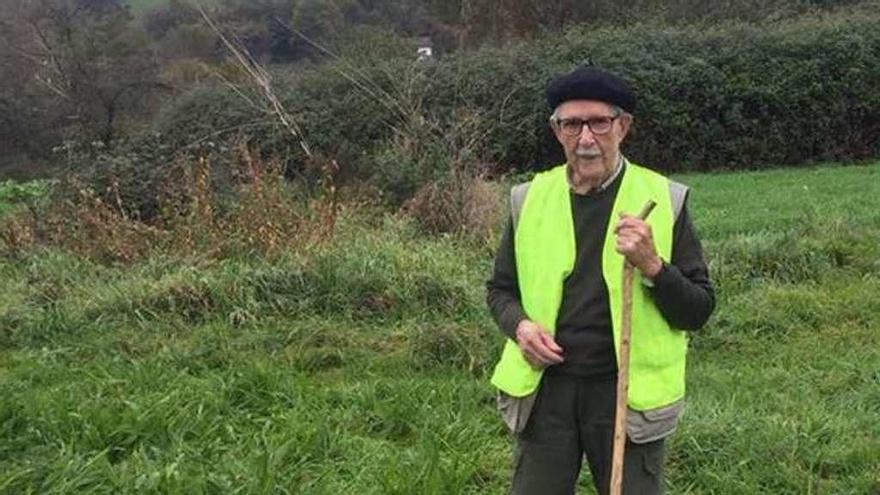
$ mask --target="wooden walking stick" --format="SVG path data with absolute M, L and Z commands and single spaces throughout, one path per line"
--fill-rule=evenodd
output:
M 624 455 L 626 433 L 626 422 L 628 391 L 628 374 L 631 332 L 633 269 L 635 268 L 625 259 L 623 271 L 623 298 L 620 339 L 617 388 L 613 445 L 612 470 L 610 489 L 610 495 L 618 495 L 622 493 Z M 645 220 L 657 204 L 650 199 L 643 207 L 638 216 L 640 220 Z

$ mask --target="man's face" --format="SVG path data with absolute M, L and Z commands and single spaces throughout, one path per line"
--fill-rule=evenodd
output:
M 568 165 L 573 176 L 581 180 L 593 181 L 606 177 L 615 170 L 618 161 L 620 144 L 628 133 L 631 117 L 626 113 L 612 120 L 609 131 L 601 134 L 594 133 L 587 125 L 583 125 L 579 133 L 571 135 L 572 125 L 568 126 L 569 133 L 565 132 L 565 126 L 554 125 L 553 130 L 564 151 Z M 576 119 L 599 122 L 603 119 L 616 117 L 616 113 L 612 106 L 604 102 L 591 100 L 572 100 L 562 103 L 556 111 L 557 122 L 565 122 L 570 119 Z M 602 130 L 599 126 L 593 125 L 593 127 Z

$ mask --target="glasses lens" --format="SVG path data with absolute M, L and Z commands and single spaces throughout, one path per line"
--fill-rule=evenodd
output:
M 591 131 L 595 134 L 602 134 L 607 133 L 611 129 L 612 123 L 612 118 L 608 117 L 596 117 L 598 118 L 589 119 L 588 123 Z
M 580 134 L 584 123 L 581 119 L 575 118 L 568 119 L 564 119 L 560 121 L 560 126 L 562 130 L 565 134 L 572 135 L 576 135 Z
M 610 131 L 613 123 L 614 117 L 596 117 L 585 120 L 578 118 L 560 119 L 559 125 L 563 133 L 571 136 L 580 135 L 585 124 L 592 133 L 597 135 L 604 134 Z

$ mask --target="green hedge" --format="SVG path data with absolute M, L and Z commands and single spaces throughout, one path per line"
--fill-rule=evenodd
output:
M 403 135 L 415 140 L 449 131 L 463 108 L 480 115 L 485 124 L 480 129 L 478 156 L 503 171 L 543 167 L 562 158 L 547 126 L 543 91 L 550 78 L 588 59 L 629 79 L 640 97 L 633 134 L 624 146 L 630 158 L 665 171 L 692 171 L 725 168 L 759 168 L 770 165 L 796 165 L 818 160 L 849 160 L 880 155 L 880 55 L 880 17 L 863 15 L 806 16 L 790 21 L 753 25 L 736 23 L 675 27 L 635 26 L 601 29 L 583 28 L 505 47 L 465 52 L 424 64 L 395 60 L 354 69 L 341 64 L 320 66 L 281 80 L 279 94 L 303 125 L 312 148 L 336 157 L 353 177 L 370 177 Z M 165 110 L 156 128 L 165 135 L 194 136 L 205 132 L 204 122 L 246 122 L 238 105 L 200 103 L 191 95 Z M 289 162 L 298 167 L 304 162 L 294 146 L 282 145 L 278 133 L 263 129 L 252 132 L 249 138 L 265 143 L 264 149 L 284 149 Z M 340 69 L 361 81 L 367 78 L 391 97 L 373 97 L 339 74 Z M 389 107 L 402 105 L 403 113 Z

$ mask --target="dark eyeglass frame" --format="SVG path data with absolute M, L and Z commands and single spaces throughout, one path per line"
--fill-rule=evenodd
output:
M 621 112 L 611 116 L 592 117 L 588 119 L 582 119 L 578 117 L 566 118 L 567 119 L 552 118 L 551 121 L 555 127 L 568 136 L 579 136 L 583 130 L 585 124 L 592 134 L 597 135 L 603 135 L 608 133 L 612 128 L 615 120 L 624 114 Z

